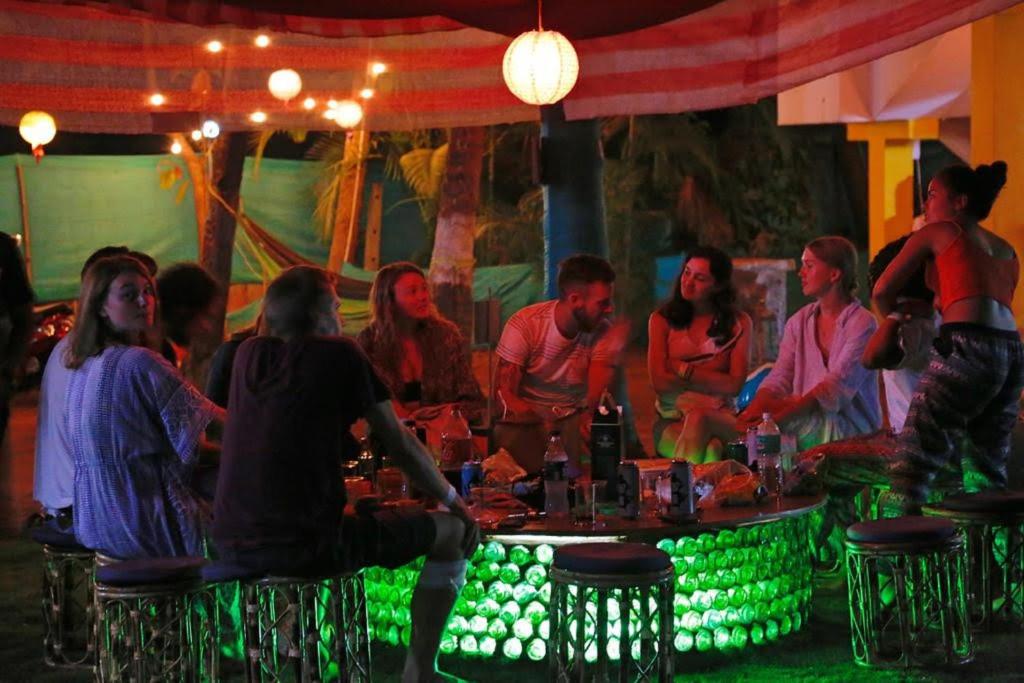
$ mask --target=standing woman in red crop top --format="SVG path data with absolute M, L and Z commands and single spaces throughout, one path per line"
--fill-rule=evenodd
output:
M 924 264 L 929 287 L 935 291 L 943 322 L 927 368 L 915 390 L 901 438 L 905 445 L 891 470 L 893 490 L 906 496 L 908 510 L 912 511 L 926 498 L 932 479 L 956 454 L 960 434 L 969 434 L 975 447 L 971 454 L 978 470 L 993 488 L 1006 488 L 1006 465 L 1010 449 L 1011 431 L 1018 418 L 1019 400 L 1024 384 L 1024 352 L 1010 305 L 1019 278 L 1019 263 L 1012 245 L 977 223 L 987 216 L 1006 179 L 1007 167 L 1002 160 L 973 169 L 960 165 L 945 168 L 930 181 L 925 207 L 926 226 L 911 237 L 878 281 L 871 296 L 882 325 L 900 325 L 899 317 L 894 315 L 896 296 L 913 273 Z

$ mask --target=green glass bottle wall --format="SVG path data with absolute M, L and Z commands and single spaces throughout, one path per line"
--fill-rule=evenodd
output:
M 809 534 L 813 512 L 802 516 L 757 525 L 660 540 L 656 545 L 670 555 L 675 568 L 674 645 L 678 652 L 732 651 L 769 644 L 801 628 L 809 612 L 812 573 Z M 442 654 L 464 657 L 544 660 L 549 633 L 548 606 L 551 591 L 547 575 L 553 556 L 552 545 L 507 545 L 491 540 L 482 544 L 469 564 L 466 585 L 455 606 L 441 644 Z M 410 633 L 409 601 L 423 561 L 392 570 L 371 567 L 364 572 L 371 634 L 375 639 L 395 646 L 408 645 Z M 630 647 L 640 647 L 637 621 L 622 625 L 618 599 L 608 599 L 608 657 L 618 660 L 621 637 L 631 637 Z M 591 606 L 584 629 L 592 631 L 596 605 Z M 585 658 L 596 659 L 596 648 L 588 648 Z M 564 539 L 582 543 L 586 537 Z

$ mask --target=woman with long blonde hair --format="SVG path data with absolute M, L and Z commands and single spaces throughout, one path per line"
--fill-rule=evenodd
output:
M 808 242 L 802 254 L 799 275 L 803 294 L 813 300 L 789 318 L 784 329 L 777 360 L 751 403 L 736 419 L 739 432 L 759 423 L 763 413 L 769 413 L 782 431 L 796 437 L 799 451 L 824 443 L 872 432 L 881 426 L 877 371 L 863 368 L 861 359 L 868 341 L 878 326 L 872 315 L 855 297 L 857 286 L 857 254 L 855 246 L 842 236 L 823 236 Z
M 75 468 L 74 499 L 74 532 L 80 544 L 120 559 L 147 557 L 203 555 L 201 511 L 187 483 L 199 458 L 200 437 L 209 422 L 223 419 L 223 412 L 208 401 L 166 360 L 142 344 L 154 325 L 157 306 L 153 278 L 142 263 L 128 255 L 100 259 L 89 268 L 83 281 L 77 318 L 64 364 L 73 371 L 67 391 L 67 426 Z
M 359 335 L 357 340 L 392 393 L 400 415 L 410 415 L 423 408 L 458 402 L 471 418 L 479 417 L 483 406 L 483 395 L 473 374 L 467 344 L 457 326 L 440 315 L 433 304 L 425 275 L 419 267 L 409 262 L 396 262 L 379 269 L 371 289 L 372 321 Z

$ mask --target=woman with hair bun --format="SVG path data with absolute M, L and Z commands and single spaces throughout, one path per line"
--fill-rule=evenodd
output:
M 975 447 L 970 454 L 978 471 L 993 488 L 1005 488 L 1007 481 L 1006 465 L 1010 449 L 1011 431 L 1018 418 L 1019 398 L 1024 385 L 1024 352 L 1010 305 L 1019 279 L 1019 262 L 1011 244 L 977 223 L 987 217 L 1006 179 L 1007 164 L 999 161 L 973 169 L 959 164 L 942 169 L 930 182 L 924 209 L 927 225 L 912 235 L 875 285 L 872 300 L 882 325 L 901 325 L 900 315 L 894 315 L 898 294 L 915 271 L 924 264 L 927 284 L 934 291 L 943 322 L 927 367 L 915 391 L 900 439 L 900 453 L 891 469 L 893 489 L 904 497 L 906 510 L 913 511 L 926 499 L 932 479 L 954 456 L 960 435 L 967 433 Z

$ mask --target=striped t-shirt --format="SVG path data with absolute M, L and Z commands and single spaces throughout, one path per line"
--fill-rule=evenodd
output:
M 557 299 L 525 307 L 514 314 L 506 323 L 496 351 L 500 358 L 525 369 L 520 386 L 520 397 L 528 402 L 547 408 L 575 408 L 581 406 L 586 398 L 588 374 L 591 361 L 596 360 L 612 362 L 613 356 L 604 342 L 610 323 L 605 319 L 594 332 L 580 332 L 572 339 L 565 338 L 555 325 L 554 312 Z

